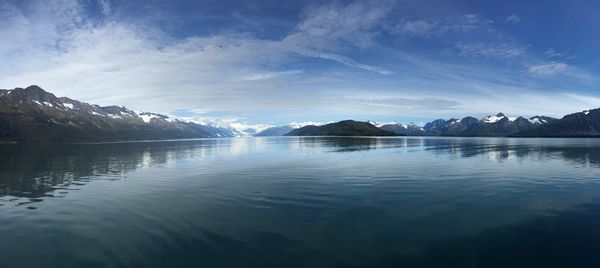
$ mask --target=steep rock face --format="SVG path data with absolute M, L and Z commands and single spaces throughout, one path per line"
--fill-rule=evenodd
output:
M 292 131 L 285 136 L 395 136 L 399 135 L 393 132 L 380 129 L 370 123 L 350 120 L 346 120 L 335 123 L 328 124 L 321 126 L 306 126 Z
M 424 130 L 426 135 L 439 136 L 460 136 L 466 130 L 476 124 L 470 121 L 471 118 L 465 118 L 461 120 L 455 119 L 451 119 L 447 120 L 439 119 L 425 125 Z M 479 123 L 478 119 L 476 123 Z
M 429 135 L 442 135 L 444 131 L 443 131 L 447 125 L 448 123 L 446 120 L 442 119 L 438 119 L 428 123 L 423 127 L 426 134 Z
M 593 110 L 570 114 L 558 120 L 551 121 L 534 129 L 519 132 L 512 136 L 525 137 L 600 137 L 600 109 L 595 109 Z
M 59 98 L 37 86 L 32 86 L 25 88 L 18 88 L 11 90 L 0 90 L 0 141 L 7 142 L 90 142 L 188 138 L 215 137 L 222 137 L 231 136 L 231 133 L 223 129 L 175 120 L 163 115 L 155 116 L 154 120 L 145 121 L 143 113 L 139 115 L 135 112 L 124 107 L 116 106 L 102 107 L 81 102 L 64 97 Z

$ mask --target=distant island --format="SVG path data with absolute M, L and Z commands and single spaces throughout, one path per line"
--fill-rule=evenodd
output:
M 239 132 L 229 128 L 190 122 L 160 114 L 149 112 L 136 112 L 121 106 L 100 106 L 77 101 L 64 97 L 57 97 L 36 85 L 25 88 L 17 88 L 10 90 L 0 90 L 0 143 L 61 143 L 125 141 L 200 138 L 219 138 L 239 136 Z M 509 117 L 502 113 L 480 119 L 469 117 L 448 120 L 440 119 L 428 123 L 421 127 L 414 124 L 405 125 L 395 122 L 380 124 L 373 122 L 364 122 L 348 120 L 318 126 L 310 125 L 301 127 L 286 125 L 268 128 L 253 135 L 258 137 L 269 136 L 452 136 L 475 137 L 600 137 L 600 108 L 568 115 L 560 119 L 545 116 L 523 117 Z
M 379 128 L 370 123 L 350 120 L 346 120 L 335 123 L 328 124 L 321 126 L 305 126 L 301 128 L 293 130 L 285 135 L 289 136 L 396 136 L 403 135 L 397 133 Z

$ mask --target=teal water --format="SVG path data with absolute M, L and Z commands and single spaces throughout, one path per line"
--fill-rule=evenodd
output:
M 0 145 L 0 267 L 397 267 L 600 267 L 600 139 L 421 138 L 247 138 L 89 145 Z

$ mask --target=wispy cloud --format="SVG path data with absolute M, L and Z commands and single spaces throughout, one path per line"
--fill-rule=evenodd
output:
M 505 21 L 505 22 L 513 24 L 517 24 L 521 22 L 521 18 L 518 16 L 514 14 L 512 14 L 506 18 Z
M 76 0 L 49 6 L 33 6 L 34 14 L 50 11 L 48 17 L 34 18 L 9 4 L 10 13 L 4 12 L 6 21 L 14 21 L 14 25 L 0 28 L 4 31 L 23 33 L 38 32 L 38 27 L 52 29 L 51 34 L 45 35 L 23 34 L 21 43 L 39 44 L 34 47 L 10 46 L 2 49 L 2 59 L 12 60 L 11 67 L 6 66 L 0 67 L 0 84 L 9 87 L 23 86 L 34 83 L 39 84 L 61 95 L 104 104 L 124 104 L 136 109 L 167 112 L 175 106 L 179 109 L 193 109 L 201 106 L 205 109 L 226 110 L 253 107 L 283 107 L 289 105 L 272 100 L 295 98 L 297 85 L 288 84 L 304 74 L 298 70 L 278 70 L 302 57 L 325 59 L 351 67 L 383 74 L 392 74 L 389 70 L 381 67 L 360 63 L 343 54 L 350 49 L 372 46 L 373 32 L 387 12 L 384 7 L 370 3 L 358 2 L 345 5 L 337 4 L 309 7 L 303 14 L 302 19 L 291 33 L 278 40 L 258 38 L 249 33 L 236 33 L 220 34 L 203 37 L 192 37 L 180 40 L 173 39 L 159 30 L 140 25 L 111 21 L 96 23 L 86 23 L 86 12 Z M 99 1 L 100 6 L 107 12 L 113 8 L 108 1 Z M 276 78 L 289 77 L 284 85 Z M 238 83 L 242 80 L 252 80 L 253 84 Z
M 571 67 L 567 64 L 563 62 L 548 62 L 550 63 L 545 63 L 532 66 L 527 69 L 528 73 L 532 75 L 539 76 L 548 76 L 560 74 L 563 74 L 569 71 Z
M 490 26 L 493 22 L 492 20 L 484 19 L 478 15 L 472 14 L 466 14 L 468 15 L 448 18 L 435 18 L 412 20 L 404 20 L 391 27 L 390 31 L 395 34 L 408 37 L 438 37 L 449 34 L 454 35 L 468 33 L 476 31 L 490 31 Z
M 391 74 L 392 72 L 381 67 L 358 63 L 346 56 L 342 55 L 337 51 L 343 50 L 350 46 L 361 48 L 366 48 L 373 45 L 375 32 L 386 16 L 389 10 L 381 1 L 364 2 L 360 1 L 345 5 L 335 3 L 323 6 L 312 6 L 307 8 L 303 15 L 304 20 L 298 24 L 294 32 L 287 36 L 281 41 L 281 45 L 290 52 L 305 56 L 331 60 L 352 67 L 385 74 Z
M 430 110 L 434 110 L 438 112 L 443 111 L 455 110 L 462 104 L 458 101 L 438 98 L 411 98 L 395 97 L 391 96 L 386 98 L 378 97 L 347 97 L 347 99 L 360 105 L 375 108 L 392 109 L 405 112 L 421 112 Z
M 412 36 L 425 37 L 429 36 L 435 32 L 439 26 L 438 22 L 425 20 L 416 20 L 414 21 L 405 21 L 398 24 L 392 29 L 394 33 L 402 35 Z
M 524 47 L 516 46 L 505 43 L 472 43 L 457 42 L 455 45 L 459 55 L 468 56 L 473 56 L 489 58 L 513 58 L 524 55 L 526 51 Z
M 317 52 L 309 50 L 299 50 L 298 53 L 303 55 L 322 59 L 331 60 L 348 66 L 365 70 L 377 72 L 381 74 L 388 75 L 394 73 L 391 71 L 381 67 L 363 64 L 357 62 L 348 57 L 342 55 L 330 53 Z
M 101 10 L 102 14 L 107 15 L 109 15 L 112 11 L 112 5 L 111 0 L 98 0 L 98 4 Z
M 241 80 L 254 81 L 272 79 L 273 79 L 286 76 L 300 74 L 304 72 L 301 70 L 290 70 L 288 71 L 268 72 L 254 73 L 246 76 Z
M 551 58 L 559 58 L 563 56 L 563 54 L 554 50 L 555 49 L 548 48 L 544 53 L 545 56 Z
M 123 10 L 124 1 L 104 0 L 87 0 L 27 1 L 17 5 L 0 0 L 0 36 L 10 36 L 10 41 L 0 43 L 0 88 L 7 88 L 37 84 L 61 96 L 67 96 L 102 105 L 119 104 L 135 109 L 168 113 L 179 109 L 189 111 L 188 117 L 234 118 L 232 122 L 242 122 L 257 115 L 263 118 L 287 118 L 284 122 L 309 119 L 322 120 L 324 115 L 343 119 L 355 114 L 396 116 L 409 115 L 458 115 L 482 111 L 486 112 L 543 113 L 566 91 L 582 91 L 575 83 L 597 85 L 594 75 L 564 56 L 567 52 L 541 49 L 498 28 L 510 28 L 477 14 L 465 14 L 460 10 L 427 12 L 426 17 L 421 14 L 398 13 L 404 3 L 393 1 L 316 2 L 305 8 L 300 7 L 274 31 L 251 16 L 256 25 L 233 27 L 213 22 L 200 32 L 173 33 L 156 21 L 156 16 L 178 25 L 177 29 L 192 28 L 183 18 L 144 6 L 145 16 L 130 18 Z M 552 109 L 561 112 L 581 106 L 576 98 L 564 98 L 564 107 Z M 573 87 L 566 89 L 544 81 L 553 74 L 557 78 L 567 78 L 563 83 Z M 515 95 L 531 94 L 515 103 Z M 544 44 L 549 47 L 563 47 L 556 44 Z M 367 93 L 352 95 L 352 91 Z M 504 18 L 505 13 L 494 17 Z

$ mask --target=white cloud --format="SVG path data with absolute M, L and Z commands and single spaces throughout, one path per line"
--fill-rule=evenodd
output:
M 237 121 L 239 122 L 232 122 L 227 125 L 227 127 L 230 127 L 242 133 L 251 135 L 254 134 L 261 132 L 269 128 L 274 127 L 274 125 L 264 124 L 248 124 L 244 123 Z
M 351 101 L 354 101 L 360 104 L 373 107 L 377 107 L 387 109 L 398 109 L 404 111 L 442 111 L 455 110 L 461 103 L 457 101 L 445 99 L 433 98 L 415 98 L 393 97 L 379 98 L 347 98 Z
M 319 126 L 324 125 L 330 123 L 334 123 L 332 122 L 326 122 L 308 121 L 304 121 L 300 122 L 294 121 L 288 124 L 288 125 L 294 128 L 299 128 L 310 125 Z
M 102 14 L 107 15 L 109 15 L 112 11 L 112 5 L 111 0 L 98 0 L 98 4 L 101 10 Z
M 273 79 L 277 78 L 292 75 L 301 74 L 304 72 L 301 70 L 292 70 L 288 71 L 270 72 L 268 72 L 254 73 L 246 76 L 241 80 L 253 81 L 262 80 Z
M 308 50 L 303 50 L 298 52 L 303 55 L 322 59 L 331 60 L 348 66 L 365 70 L 377 72 L 381 74 L 388 75 L 393 73 L 393 72 L 384 68 L 370 65 L 362 64 L 356 62 L 348 57 L 341 55 L 329 53 L 317 52 L 312 51 Z
M 416 37 L 439 37 L 445 35 L 453 35 L 470 33 L 478 31 L 491 31 L 492 20 L 485 19 L 478 15 L 472 14 L 468 14 L 462 16 L 446 18 L 435 18 L 412 20 L 403 20 L 390 29 L 390 32 L 401 36 Z
M 398 24 L 394 30 L 395 33 L 399 34 L 403 34 L 411 36 L 418 36 L 422 37 L 429 36 L 435 29 L 439 25 L 435 22 L 424 20 L 417 20 L 415 21 L 408 21 Z
M 76 1 L 45 1 L 37 0 L 28 14 L 0 0 L 0 36 L 10 36 L 15 42 L 0 42 L 0 89 L 37 84 L 57 94 L 103 105 L 124 105 L 134 109 L 168 114 L 176 110 L 188 110 L 196 114 L 191 119 L 205 118 L 213 114 L 252 117 L 245 112 L 259 110 L 268 117 L 281 116 L 278 121 L 338 116 L 342 119 L 357 113 L 368 115 L 453 115 L 459 112 L 495 111 L 500 110 L 517 113 L 548 109 L 547 105 L 535 105 L 540 99 L 549 104 L 558 94 L 546 93 L 521 99 L 518 105 L 514 104 L 514 95 L 531 89 L 504 90 L 503 85 L 519 83 L 502 76 L 501 70 L 468 66 L 459 61 L 450 64 L 384 48 L 379 56 L 386 56 L 387 65 L 357 60 L 361 51 L 381 49 L 376 42 L 389 9 L 387 5 L 365 1 L 309 7 L 303 14 L 300 22 L 281 37 L 268 39 L 244 32 L 230 32 L 176 40 L 158 29 L 139 24 L 124 23 L 117 20 L 89 22 L 84 8 Z M 455 36 L 459 33 L 492 32 L 491 21 L 476 15 L 467 15 L 447 20 L 404 21 L 397 29 L 397 34 L 431 36 L 442 35 Z M 525 47 L 508 44 L 463 42 L 456 45 L 460 55 L 513 59 L 526 55 Z M 344 72 L 347 66 L 358 69 L 350 75 L 337 70 L 303 69 L 307 60 L 319 59 L 339 65 Z M 349 98 L 342 94 L 351 90 L 396 94 Z M 559 73 L 563 65 L 552 68 L 543 65 L 531 66 L 529 73 Z M 488 98 L 490 92 L 509 92 L 510 98 Z M 576 102 L 570 97 L 563 105 L 566 110 Z M 109 4 L 110 9 L 101 9 L 113 13 L 119 10 Z M 235 118 L 227 121 L 245 123 L 244 119 Z M 109 0 L 92 3 L 119 4 Z M 386 68 L 391 61 L 398 62 L 393 68 Z M 452 90 L 458 91 L 449 96 L 443 94 Z
M 386 16 L 389 10 L 386 5 L 382 5 L 379 1 L 366 2 L 358 1 L 347 5 L 334 4 L 322 6 L 314 6 L 307 8 L 303 15 L 304 20 L 298 24 L 294 32 L 284 38 L 280 44 L 290 52 L 305 56 L 331 60 L 352 67 L 385 74 L 391 74 L 392 72 L 380 67 L 358 63 L 346 56 L 341 55 L 337 52 L 350 46 L 364 48 L 373 45 L 374 32 Z
M 506 18 L 505 21 L 505 22 L 513 24 L 517 24 L 520 23 L 521 19 L 520 17 L 514 14 L 512 14 Z
M 0 36 L 6 37 L 10 37 L 10 40 L 6 40 L 0 43 L 0 55 L 8 53 L 20 48 L 26 43 L 26 41 L 32 37 L 31 29 L 32 25 L 22 13 L 19 9 L 7 3 L 0 2 L 0 16 L 2 19 L 2 23 L 0 27 Z
M 563 54 L 554 50 L 555 49 L 548 48 L 544 53 L 544 55 L 550 58 L 559 58 L 563 56 Z
M 505 43 L 474 43 L 456 42 L 455 47 L 458 51 L 459 55 L 468 56 L 473 56 L 489 58 L 500 58 L 504 59 L 511 58 L 515 58 L 524 55 L 526 51 L 525 48 Z
M 532 66 L 527 69 L 528 73 L 532 75 L 539 76 L 548 76 L 560 74 L 563 74 L 569 71 L 570 67 L 568 64 L 561 62 L 548 62 L 550 63 L 545 63 L 537 65 Z
M 194 109 L 231 111 L 269 106 L 273 108 L 290 106 L 291 104 L 276 100 L 295 99 L 299 107 L 305 104 L 300 100 L 306 98 L 294 90 L 302 79 L 303 71 L 279 69 L 304 57 L 317 58 L 340 63 L 351 67 L 389 75 L 389 70 L 376 66 L 360 63 L 342 54 L 354 48 L 364 48 L 372 45 L 374 29 L 385 15 L 386 9 L 367 2 L 358 2 L 345 5 L 336 4 L 309 8 L 304 12 L 303 19 L 291 33 L 279 40 L 261 39 L 246 33 L 221 34 L 176 40 L 156 29 L 118 22 L 87 23 L 85 10 L 75 1 L 63 1 L 44 6 L 40 4 L 30 7 L 35 11 L 26 16 L 13 6 L 10 13 L 6 12 L 5 20 L 16 23 L 0 25 L 0 32 L 22 33 L 22 43 L 37 45 L 30 47 L 11 46 L 0 50 L 0 57 L 13 64 L 0 66 L 0 87 L 8 88 L 38 84 L 60 96 L 67 96 L 103 105 L 122 104 L 135 109 L 167 113 L 175 109 Z M 112 7 L 109 1 L 99 1 L 105 12 Z M 252 83 L 243 83 L 239 80 L 252 80 Z M 49 30 L 47 34 L 41 34 L 41 29 Z M 32 17 L 39 14 L 44 16 Z

